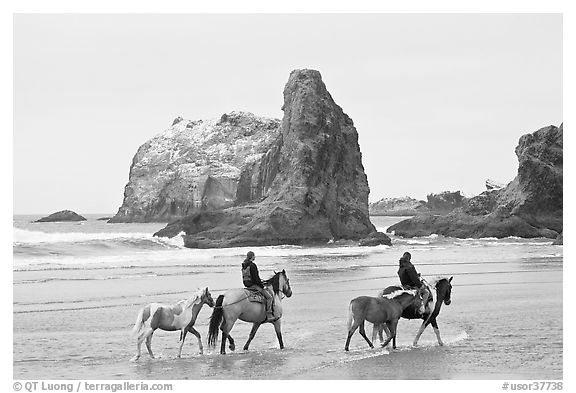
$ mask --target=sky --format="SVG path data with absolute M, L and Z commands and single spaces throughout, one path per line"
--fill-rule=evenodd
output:
M 282 118 L 283 89 L 291 70 L 301 68 L 318 69 L 332 97 L 354 121 L 371 192 L 370 201 L 405 195 L 424 200 L 427 194 L 459 190 L 469 197 L 484 191 L 486 178 L 505 184 L 515 177 L 518 165 L 514 150 L 521 136 L 548 125 L 559 126 L 562 121 L 562 15 L 556 14 L 229 14 L 209 15 L 19 14 L 14 17 L 14 61 L 13 210 L 15 214 L 46 214 L 69 208 L 80 214 L 115 213 L 121 204 L 132 158 L 141 144 L 169 127 L 177 115 L 192 120 L 220 117 L 225 112 L 239 110 L 276 118 Z

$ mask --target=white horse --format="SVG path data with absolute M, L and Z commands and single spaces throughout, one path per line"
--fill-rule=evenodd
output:
M 200 354 L 204 353 L 200 333 L 195 330 L 193 326 L 200 311 L 203 305 L 206 304 L 210 307 L 214 307 L 214 301 L 207 287 L 199 290 L 186 300 L 181 300 L 175 304 L 169 305 L 154 303 L 150 303 L 139 311 L 136 321 L 132 330 L 132 334 L 137 337 L 137 354 L 130 360 L 135 361 L 139 359 L 141 355 L 141 344 L 145 339 L 148 353 L 153 359 L 154 357 L 151 347 L 152 335 L 156 329 L 170 331 L 181 330 L 178 358 L 180 358 L 187 331 L 197 336 Z

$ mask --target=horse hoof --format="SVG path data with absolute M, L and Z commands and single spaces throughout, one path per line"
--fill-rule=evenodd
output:
M 129 360 L 132 362 L 136 362 L 135 361 L 139 360 L 139 356 L 135 356 Z
M 229 348 L 231 351 L 235 351 L 235 346 L 234 345 L 230 345 Z
M 441 342 L 440 341 L 439 346 L 444 346 L 444 344 L 445 343 Z

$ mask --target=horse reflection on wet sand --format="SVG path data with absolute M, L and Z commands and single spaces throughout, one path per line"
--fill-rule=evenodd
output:
M 399 318 L 407 307 L 414 305 L 423 313 L 425 308 L 422 302 L 422 290 L 398 290 L 387 298 L 377 297 L 361 296 L 354 299 L 350 302 L 348 317 L 348 335 L 345 346 L 345 350 L 348 351 L 351 338 L 357 328 L 360 328 L 360 333 L 372 349 L 373 345 L 366 335 L 364 325 L 365 321 L 380 325 L 381 324 L 386 324 L 390 332 L 390 334 L 383 346 L 387 345 L 393 339 L 393 348 L 396 349 L 396 330 Z

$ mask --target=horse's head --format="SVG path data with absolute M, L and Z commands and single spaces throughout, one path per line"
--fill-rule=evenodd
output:
M 287 297 L 291 297 L 292 295 L 292 291 L 289 282 L 289 280 L 284 269 L 281 272 L 277 273 L 279 276 L 279 285 L 280 291 L 286 295 Z
M 215 303 L 212 297 L 210 292 L 206 286 L 202 292 L 201 298 L 203 303 L 207 304 L 209 307 L 213 308 L 215 305 Z
M 451 291 L 452 287 L 451 282 L 453 278 L 452 276 L 448 279 L 445 278 L 440 280 L 436 283 L 436 290 L 438 294 L 438 298 L 440 299 L 444 299 L 443 301 L 445 305 L 450 305 L 451 303 Z

